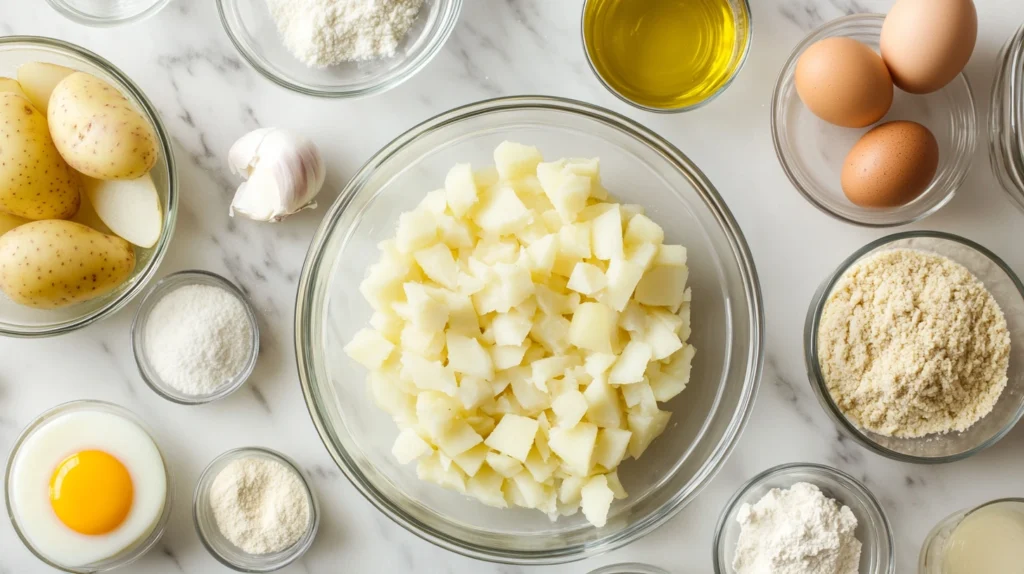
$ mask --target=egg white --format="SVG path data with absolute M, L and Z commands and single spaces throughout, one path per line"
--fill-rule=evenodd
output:
M 11 465 L 10 496 L 13 515 L 24 536 L 37 552 L 52 562 L 69 567 L 87 566 L 118 555 L 151 533 L 162 515 L 167 497 L 167 483 L 164 462 L 157 447 L 147 432 L 133 422 L 115 414 L 102 411 L 77 411 L 61 415 L 45 423 L 25 439 Z M 133 499 L 132 506 L 124 522 L 113 531 L 100 535 L 83 535 L 64 525 L 53 510 L 49 497 L 50 482 L 55 469 L 68 456 L 84 450 L 101 450 L 114 456 L 128 469 L 133 485 Z

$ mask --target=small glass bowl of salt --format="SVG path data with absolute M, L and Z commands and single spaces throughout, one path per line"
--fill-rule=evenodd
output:
M 239 388 L 248 378 L 254 369 L 259 350 L 259 332 L 258 321 L 253 307 L 244 293 L 227 279 L 208 271 L 192 270 L 171 274 L 156 282 L 145 296 L 135 316 L 131 330 L 132 348 L 141 377 L 160 396 L 170 401 L 185 405 L 203 404 L 225 397 Z
M 244 447 L 228 451 L 215 458 L 205 469 L 197 482 L 193 499 L 193 517 L 196 530 L 203 545 L 219 562 L 237 571 L 259 573 L 276 571 L 299 559 L 313 544 L 320 522 L 319 506 L 308 479 L 295 462 L 281 453 L 261 447 Z

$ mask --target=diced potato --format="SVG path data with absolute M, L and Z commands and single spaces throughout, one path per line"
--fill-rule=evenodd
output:
M 458 284 L 458 271 L 450 249 L 445 244 L 436 244 L 428 248 L 416 251 L 414 255 L 416 261 L 428 278 L 449 289 L 456 289 Z
M 638 303 L 635 300 L 631 300 L 619 316 L 618 325 L 621 328 L 629 332 L 631 337 L 642 336 L 648 329 L 648 312 Z
M 630 431 L 616 428 L 603 428 L 599 430 L 593 456 L 593 463 L 607 469 L 616 469 L 625 457 L 632 434 Z
M 471 376 L 462 376 L 457 390 L 456 395 L 466 410 L 472 412 L 493 397 L 492 389 L 489 383 L 483 379 Z
M 551 407 L 556 417 L 557 426 L 565 428 L 571 428 L 576 426 L 580 422 L 587 411 L 589 406 L 583 394 L 577 390 L 573 390 L 556 396 L 552 403 Z
M 574 268 L 568 282 L 568 288 L 585 295 L 592 295 L 605 288 L 607 284 L 607 281 L 602 270 L 596 266 L 580 261 Z
M 598 353 L 613 353 L 617 336 L 617 314 L 605 304 L 589 302 L 580 304 L 573 315 L 568 332 L 568 342 L 577 348 Z
M 463 217 L 478 201 L 478 190 L 470 164 L 457 164 L 448 173 L 445 180 L 445 190 L 447 205 L 456 217 Z
M 401 332 L 405 324 L 405 321 L 389 310 L 383 311 L 375 311 L 371 317 L 370 324 L 377 332 L 387 340 L 393 343 L 399 343 Z
M 488 446 L 521 462 L 525 462 L 534 441 L 538 427 L 537 420 L 513 414 L 506 414 L 497 425 L 485 442 Z
M 523 465 L 520 461 L 508 456 L 497 452 L 491 451 L 486 456 L 486 462 L 489 467 L 502 476 L 506 478 L 511 478 L 523 470 Z
M 587 356 L 584 365 L 585 370 L 592 378 L 596 379 L 600 377 L 610 369 L 617 359 L 616 355 L 609 353 L 593 353 Z
M 485 444 L 479 444 L 452 458 L 454 462 L 469 478 L 475 476 L 482 467 L 490 450 Z
M 431 296 L 421 284 L 412 282 L 403 283 L 403 288 L 409 308 L 410 321 L 422 330 L 429 332 L 442 331 L 447 323 L 449 312 L 445 304 Z
M 498 145 L 494 152 L 495 165 L 500 179 L 509 180 L 525 177 L 536 173 L 538 164 L 542 162 L 541 152 L 536 147 L 505 141 Z
M 628 497 L 628 495 L 620 481 L 617 471 L 612 471 L 603 475 L 606 477 L 608 486 L 613 493 L 615 499 L 624 499 Z
M 614 384 L 629 384 L 642 382 L 647 364 L 651 361 L 652 353 L 651 347 L 646 343 L 634 340 L 628 343 L 609 372 L 609 383 Z
M 635 297 L 638 302 L 651 306 L 663 306 L 675 311 L 682 305 L 688 277 L 688 271 L 686 267 L 670 266 L 662 266 L 658 265 L 648 270 L 636 286 Z
M 554 234 L 547 234 L 530 244 L 527 248 L 527 252 L 530 258 L 531 270 L 537 273 L 546 274 L 550 274 L 554 265 L 559 248 L 559 237 Z
M 499 508 L 507 508 L 507 504 L 502 489 L 504 478 L 499 474 L 489 468 L 485 467 L 479 470 L 476 474 L 467 481 L 466 489 L 466 493 L 487 505 Z
M 515 484 L 523 498 L 523 506 L 527 508 L 541 508 L 547 498 L 544 486 L 534 479 L 529 472 L 521 472 L 511 479 Z
M 551 403 L 551 399 L 548 393 L 541 389 L 528 378 L 524 377 L 513 377 L 511 381 L 514 396 L 519 403 L 521 407 L 530 413 L 538 413 L 550 407 Z
M 591 461 L 596 441 L 598 428 L 594 423 L 582 422 L 574 427 L 570 428 L 553 427 L 549 434 L 548 444 L 552 452 L 562 459 L 563 468 L 575 475 L 586 476 L 589 472 L 592 465 Z
M 595 379 L 584 392 L 584 397 L 588 402 L 587 420 L 601 427 L 608 428 L 618 428 L 622 425 L 623 409 L 620 404 L 619 394 L 602 379 Z
M 592 242 L 594 258 L 607 261 L 624 258 L 622 220 L 619 208 L 615 206 L 593 220 L 592 229 Z
M 632 296 L 634 291 L 644 275 L 644 269 L 632 262 L 620 259 L 610 261 L 606 276 L 608 285 L 600 300 L 616 311 L 622 311 Z
M 354 360 L 371 370 L 378 369 L 386 361 L 396 346 L 374 329 L 364 328 L 357 332 L 344 348 L 345 352 Z
M 560 464 L 558 459 L 549 456 L 546 460 L 541 456 L 538 450 L 535 447 L 529 454 L 525 462 L 525 466 L 531 476 L 538 482 L 542 483 L 547 481 L 553 474 Z
M 454 420 L 440 435 L 436 437 L 436 444 L 448 457 L 454 458 L 479 444 L 483 442 L 483 440 L 468 423 L 463 420 Z
M 419 389 L 439 391 L 449 396 L 455 396 L 458 387 L 453 370 L 449 367 L 442 365 L 440 361 L 431 361 L 412 353 L 402 353 L 401 360 L 403 377 L 408 377 Z
M 415 395 L 415 411 L 418 422 L 429 437 L 433 440 L 445 433 L 459 415 L 461 406 L 456 400 L 445 394 L 435 391 L 426 391 Z
M 414 431 L 411 429 L 405 429 L 400 433 L 395 442 L 392 449 L 392 454 L 400 464 L 406 464 L 433 452 L 433 448 Z
M 693 346 L 687 345 L 684 349 L 675 355 L 665 369 L 655 378 L 651 379 L 650 384 L 656 399 L 661 402 L 667 402 L 683 391 L 690 380 L 691 363 L 695 353 Z
M 647 381 L 635 384 L 623 385 L 620 389 L 626 406 L 631 409 L 638 408 L 639 412 L 648 414 L 657 411 L 657 402 L 650 385 Z
M 405 323 L 400 335 L 400 342 L 403 352 L 410 352 L 431 360 L 440 360 L 444 346 L 445 340 L 442 332 L 436 331 L 425 331 L 421 329 L 416 325 L 412 323 Z
M 638 459 L 648 447 L 654 439 L 662 433 L 667 426 L 671 413 L 664 411 L 657 411 L 652 414 L 630 412 L 627 417 L 629 429 L 632 433 L 628 449 L 631 457 Z
M 507 346 L 497 345 L 490 348 L 490 352 L 495 370 L 505 370 L 522 364 L 526 352 L 529 346 L 525 343 L 517 346 Z
M 483 195 L 472 219 L 480 228 L 489 233 L 499 235 L 511 234 L 525 227 L 530 221 L 532 216 L 530 212 L 516 194 L 511 186 L 498 184 Z
M 494 369 L 490 354 L 483 348 L 478 340 L 453 333 L 448 331 L 447 336 L 448 366 L 456 372 L 486 380 L 494 377 Z
M 547 382 L 553 378 L 563 376 L 567 370 L 583 362 L 578 356 L 570 355 L 557 355 L 534 361 L 531 364 L 531 382 L 540 390 L 547 392 Z
M 682 267 L 686 265 L 687 261 L 687 252 L 684 246 L 678 245 L 661 245 L 655 258 L 653 264 L 661 266 L 671 266 Z
M 559 502 L 569 505 L 578 505 L 581 499 L 581 491 L 588 478 L 576 476 L 568 476 L 562 480 L 559 489 L 558 496 Z
M 561 354 L 567 351 L 570 344 L 569 340 L 570 321 L 563 316 L 542 315 L 540 319 L 536 319 L 530 333 L 534 340 L 542 345 L 549 351 L 555 354 Z
M 596 475 L 588 480 L 581 490 L 581 506 L 584 514 L 590 523 L 599 528 L 605 526 L 607 522 L 607 516 L 615 494 L 608 486 L 607 478 L 603 475 Z
M 633 245 L 644 243 L 651 243 L 657 245 L 661 245 L 664 240 L 664 232 L 662 228 L 645 215 L 638 214 L 630 218 L 624 234 L 624 243 Z
M 442 188 L 427 193 L 416 208 L 419 210 L 426 211 L 436 215 L 444 214 L 447 208 L 446 191 Z
M 642 244 L 633 245 L 626 249 L 625 254 L 626 259 L 638 267 L 646 272 L 651 267 L 659 249 L 658 246 L 652 243 L 640 243 Z
M 644 334 L 643 339 L 652 348 L 652 360 L 659 361 L 666 359 L 682 348 L 683 345 L 679 337 L 674 330 L 664 323 L 655 319 L 648 322 L 648 331 Z
M 437 222 L 430 213 L 421 211 L 405 212 L 400 216 L 396 236 L 396 247 L 403 253 L 411 253 L 429 246 L 438 240 Z
M 472 299 L 468 296 L 452 292 L 448 292 L 445 297 L 445 303 L 448 308 L 448 331 L 460 334 L 469 337 L 477 337 L 480 333 L 480 325 L 479 318 L 473 305 Z

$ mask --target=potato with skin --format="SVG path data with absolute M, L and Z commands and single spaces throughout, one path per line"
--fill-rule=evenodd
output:
M 53 90 L 57 84 L 67 76 L 75 72 L 72 68 L 44 62 L 29 62 L 19 66 L 17 73 L 18 82 L 32 104 L 45 115 L 48 110 L 48 103 Z
M 81 184 L 78 174 L 71 170 L 58 152 L 50 138 L 45 117 L 27 99 L 10 92 L 0 93 L 0 184 L 0 211 L 33 220 L 71 218 L 77 211 L 80 204 L 80 190 Z
M 136 179 L 146 174 L 154 165 L 158 157 L 157 138 L 152 126 L 116 88 L 96 77 L 82 72 L 75 72 L 62 80 L 54 89 L 49 101 L 48 116 L 50 134 L 57 149 L 71 167 L 87 176 L 99 179 Z
M 0 92 L 10 92 L 29 99 L 19 83 L 13 79 L 4 77 L 0 77 Z
M 44 220 L 24 224 L 0 236 L 0 290 L 17 303 L 35 308 L 52 309 L 68 306 L 107 294 L 123 283 L 135 269 L 135 254 L 129 243 L 117 237 L 106 235 L 80 224 L 64 220 Z
M 0 235 L 1 235 L 19 226 L 29 222 L 30 220 L 2 212 L 0 212 Z

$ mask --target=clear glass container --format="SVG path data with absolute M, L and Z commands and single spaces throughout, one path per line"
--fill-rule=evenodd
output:
M 46 0 L 53 8 L 64 16 L 77 23 L 89 26 L 104 27 L 130 23 L 138 21 L 155 14 L 168 4 L 171 0 Z
M 623 116 L 580 102 L 548 97 L 515 97 L 474 103 L 442 114 L 419 125 L 386 146 L 355 175 L 326 214 L 312 242 L 300 279 L 296 308 L 296 352 L 302 388 L 315 425 L 333 459 L 361 494 L 383 513 L 417 535 L 444 548 L 478 559 L 523 564 L 559 563 L 586 558 L 630 543 L 667 521 L 693 499 L 723 465 L 747 420 L 761 373 L 764 322 L 760 289 L 750 252 L 737 225 L 715 188 L 692 162 L 670 143 Z M 369 321 L 371 309 L 357 289 L 369 265 L 378 260 L 377 243 L 394 235 L 399 214 L 415 207 L 426 193 L 442 184 L 448 170 L 458 162 L 493 165 L 493 149 L 505 139 L 537 146 L 546 157 L 600 157 L 602 184 L 625 203 L 641 204 L 652 219 L 665 227 L 666 242 L 686 245 L 694 305 L 690 341 L 698 348 L 690 386 L 665 408 L 675 414 L 666 431 L 639 460 L 621 465 L 619 475 L 631 497 L 613 504 L 606 527 L 594 529 L 581 514 L 552 522 L 538 511 L 495 509 L 417 479 L 414 466 L 402 466 L 389 454 L 398 431 L 390 417 L 376 406 L 365 384 L 367 372 L 341 350 L 350 338 Z
M 842 433 L 873 452 L 897 460 L 914 463 L 945 463 L 967 458 L 996 443 L 1012 429 L 1024 414 L 1024 286 L 1016 275 L 998 256 L 972 241 L 951 234 L 932 231 L 915 231 L 900 233 L 881 238 L 864 246 L 844 261 L 821 285 L 812 299 L 805 324 L 804 338 L 806 366 L 811 385 L 820 403 Z M 858 427 L 844 415 L 832 398 L 819 366 L 817 333 L 823 308 L 837 282 L 852 265 L 864 258 L 880 251 L 893 249 L 914 249 L 944 256 L 966 267 L 992 294 L 1005 316 L 1011 339 L 1011 352 L 1007 384 L 993 410 L 965 431 L 914 438 L 886 437 Z
M 197 483 L 193 500 L 193 515 L 195 528 L 204 546 L 221 563 L 237 571 L 251 573 L 260 573 L 276 571 L 299 559 L 313 544 L 320 521 L 320 510 L 308 478 L 294 461 L 280 453 L 269 449 L 257 447 L 246 447 L 227 451 L 212 461 L 203 472 Z M 306 493 L 310 511 L 310 518 L 306 532 L 295 544 L 278 552 L 260 555 L 250 554 L 237 547 L 222 534 L 216 523 L 210 501 L 210 490 L 215 479 L 224 468 L 233 461 L 253 457 L 262 458 L 277 462 L 292 470 L 299 478 Z
M 136 85 L 112 64 L 99 56 L 80 47 L 56 39 L 22 36 L 0 37 L 0 76 L 15 76 L 16 67 L 28 62 L 41 61 L 65 66 L 92 74 L 112 84 L 135 105 L 136 109 L 151 123 L 157 135 L 160 152 L 158 160 L 150 173 L 156 187 L 164 213 L 163 229 L 157 242 L 151 249 L 135 247 L 136 267 L 124 283 L 106 295 L 61 309 L 37 309 L 17 304 L 0 293 L 0 336 L 33 337 L 60 335 L 76 330 L 113 314 L 129 303 L 145 286 L 154 275 L 165 254 L 172 237 L 178 208 L 178 183 L 175 171 L 171 141 L 155 108 Z
M 160 396 L 175 403 L 187 405 L 205 404 L 225 397 L 240 388 L 252 373 L 258 357 L 260 338 L 258 320 L 253 306 L 244 292 L 222 276 L 203 270 L 180 271 L 167 276 L 155 283 L 146 295 L 135 314 L 131 329 L 131 341 L 133 353 L 140 375 L 149 387 Z M 146 353 L 146 327 L 153 309 L 162 298 L 179 288 L 190 285 L 205 285 L 222 289 L 242 303 L 249 321 L 251 335 L 250 352 L 249 357 L 242 370 L 211 393 L 199 395 L 186 395 L 161 379 L 153 367 Z
M 669 574 L 668 572 L 660 568 L 646 564 L 636 563 L 622 563 L 605 566 L 592 571 L 588 574 Z
M 921 549 L 919 560 L 918 574 L 945 574 L 944 568 L 947 552 L 950 547 L 950 538 L 956 529 L 968 516 L 977 511 L 992 505 L 1008 503 L 1018 505 L 1024 509 L 1024 499 L 1018 498 L 1005 498 L 991 501 L 974 508 L 958 511 L 939 522 L 927 535 Z M 991 574 L 985 572 L 979 574 Z
M 831 21 L 813 32 L 797 46 L 781 72 L 772 98 L 771 127 L 775 150 L 783 170 L 799 193 L 819 210 L 841 221 L 868 227 L 887 227 L 904 225 L 927 217 L 948 203 L 967 176 L 976 146 L 976 111 L 971 86 L 963 73 L 942 89 L 928 95 L 912 95 L 896 88 L 891 109 L 881 121 L 912 120 L 925 126 L 936 136 L 940 151 L 939 164 L 931 185 L 918 197 L 906 205 L 890 208 L 866 208 L 855 205 L 846 198 L 841 186 L 841 173 L 846 156 L 854 145 L 872 126 L 856 129 L 832 125 L 814 115 L 801 101 L 796 91 L 794 77 L 798 59 L 811 44 L 829 37 L 850 37 L 878 50 L 884 14 L 856 14 Z
M 24 545 L 40 560 L 49 566 L 61 571 L 82 574 L 107 571 L 127 565 L 135 561 L 151 549 L 160 539 L 164 533 L 170 516 L 174 489 L 166 457 L 162 454 L 166 485 L 166 495 L 162 513 L 150 533 L 113 557 L 94 563 L 77 567 L 70 567 L 53 562 L 30 542 L 19 526 L 10 487 L 12 471 L 20 449 L 27 439 L 36 431 L 49 422 L 68 413 L 84 411 L 97 411 L 113 414 L 132 422 L 148 434 L 159 452 L 159 446 L 148 426 L 128 409 L 108 402 L 89 400 L 78 400 L 59 405 L 41 414 L 24 429 L 15 442 L 8 459 L 5 477 L 4 489 L 7 512 L 15 532 Z
M 399 46 L 394 57 L 366 61 L 345 63 L 321 69 L 309 67 L 292 55 L 284 45 L 265 0 L 217 0 L 222 23 L 230 39 L 245 60 L 266 78 L 281 86 L 306 95 L 332 98 L 355 97 L 384 92 L 400 84 L 417 73 L 439 52 L 457 23 L 463 0 L 425 0 L 415 23 Z
M 742 504 L 754 504 L 774 488 L 787 489 L 800 482 L 810 483 L 818 487 L 824 495 L 850 508 L 858 522 L 855 534 L 862 546 L 859 574 L 891 574 L 895 573 L 894 542 L 890 525 L 880 504 L 865 486 L 848 474 L 830 467 L 814 464 L 787 464 L 772 468 L 756 476 L 742 486 L 727 504 L 719 519 L 713 543 L 714 574 L 734 574 L 733 560 L 741 529 L 737 516 Z
M 990 144 L 990 159 L 993 170 L 1002 187 L 1017 206 L 1024 210 L 1024 60 L 1024 26 L 1003 47 L 998 59 L 998 65 L 992 91 L 989 121 Z

